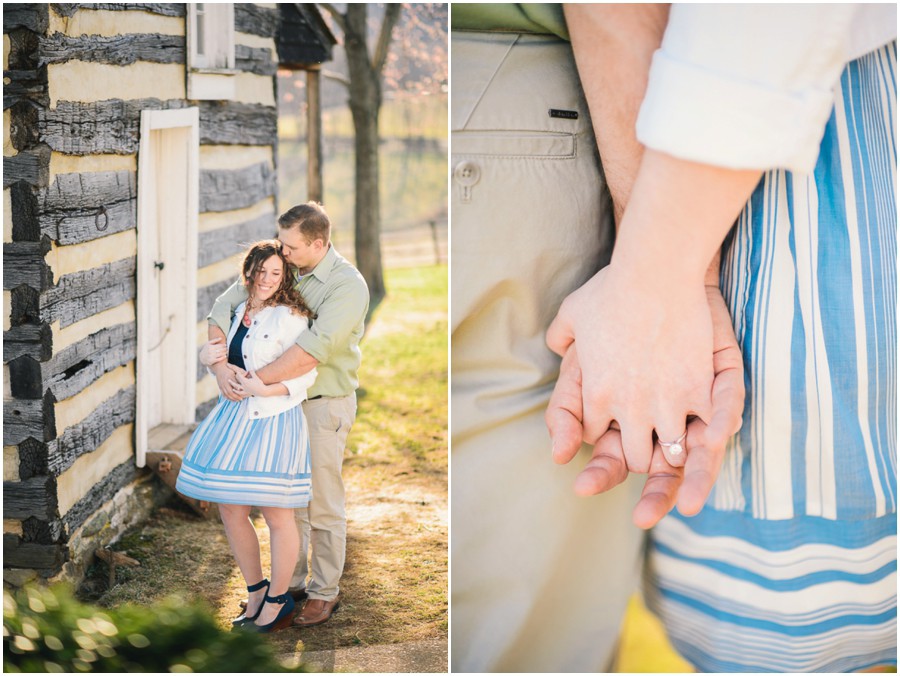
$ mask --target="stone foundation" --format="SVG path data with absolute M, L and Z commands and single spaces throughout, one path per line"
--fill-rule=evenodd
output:
M 46 581 L 51 582 L 66 582 L 75 586 L 81 583 L 87 570 L 95 561 L 94 552 L 115 542 L 127 529 L 146 521 L 152 511 L 169 500 L 174 493 L 151 473 L 122 488 L 89 517 L 82 526 L 70 534 L 67 546 L 68 560 L 57 575 Z M 4 585 L 19 587 L 27 583 L 42 580 L 37 571 L 26 569 L 3 569 Z

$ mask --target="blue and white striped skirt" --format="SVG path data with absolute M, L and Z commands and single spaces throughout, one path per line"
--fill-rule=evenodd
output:
M 647 604 L 661 617 L 676 649 L 701 671 L 840 672 L 896 663 L 897 641 L 897 454 L 896 352 L 897 348 L 896 42 L 849 63 L 842 74 L 814 173 L 805 176 L 780 170 L 766 173 L 744 210 L 723 251 L 721 283 L 744 357 L 747 393 L 742 429 L 728 446 L 720 476 L 705 508 L 697 517 L 667 516 L 652 533 L 645 575 Z
M 194 433 L 187 447 L 175 488 L 181 493 L 196 499 L 220 503 L 291 508 L 307 507 L 311 494 L 310 447 L 307 424 L 300 405 L 272 417 L 251 420 L 248 414 L 249 399 L 234 403 L 220 396 L 218 403 Z

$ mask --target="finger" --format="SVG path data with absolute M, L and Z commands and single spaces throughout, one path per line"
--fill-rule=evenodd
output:
M 723 371 L 717 374 L 713 389 L 713 411 L 709 424 L 704 433 L 703 442 L 711 448 L 716 449 L 723 447 L 727 442 L 741 427 L 745 396 L 742 367 L 738 366 Z
M 596 397 L 590 398 L 585 394 L 584 405 L 583 428 L 583 440 L 587 443 L 592 444 L 596 444 L 599 440 L 612 426 L 615 422 L 608 410 L 608 406 Z
M 701 428 L 702 423 L 698 421 L 691 425 L 688 435 L 688 439 L 691 449 L 684 467 L 684 479 L 678 496 L 677 505 L 680 512 L 687 516 L 695 515 L 702 509 L 717 478 L 724 458 L 724 445 L 716 449 L 711 448 L 701 443 L 703 433 Z
M 559 312 L 551 323 L 546 333 L 546 343 L 549 348 L 558 355 L 563 356 L 570 345 L 574 340 L 571 324 L 567 316 L 567 303 L 564 301 L 560 308 Z
M 651 458 L 653 449 L 652 428 L 647 425 L 628 419 L 619 420 L 621 428 L 622 439 L 624 454 L 629 472 L 646 473 L 650 470 Z
M 632 516 L 634 524 L 643 529 L 647 529 L 655 525 L 672 510 L 679 494 L 678 489 L 682 482 L 683 469 L 670 466 L 660 445 L 656 444 L 654 448 L 653 456 L 647 480 L 643 489 L 641 497 L 634 509 Z
M 684 465 L 687 453 L 687 447 L 685 434 L 687 429 L 686 412 L 663 417 L 655 428 L 659 441 L 659 447 L 665 459 L 671 467 L 680 467 Z
M 594 495 L 611 489 L 620 484 L 627 478 L 628 472 L 625 462 L 622 448 L 620 432 L 611 430 L 604 434 L 594 447 L 591 459 L 576 479 L 574 489 L 576 494 L 582 496 Z
M 550 434 L 552 447 L 552 459 L 558 464 L 564 464 L 574 458 L 581 446 L 583 434 L 581 419 L 582 415 L 581 372 L 578 366 L 574 344 L 566 353 L 561 364 L 560 373 L 549 402 L 545 415 L 545 421 Z
M 685 411 L 687 415 L 699 417 L 705 422 L 710 421 L 713 414 L 713 408 L 711 396 L 711 387 L 704 387 L 702 391 L 696 391 L 687 397 L 687 405 Z M 710 383 L 713 383 L 712 374 L 710 374 Z
M 223 390 L 223 395 L 231 401 L 236 402 L 240 401 L 240 397 L 236 394 L 230 386 L 226 386 Z

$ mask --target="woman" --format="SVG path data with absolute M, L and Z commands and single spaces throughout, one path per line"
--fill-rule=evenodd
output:
M 308 506 L 311 489 L 308 429 L 300 404 L 316 377 L 315 369 L 300 377 L 268 386 L 257 377 L 256 370 L 278 358 L 307 328 L 312 313 L 296 290 L 278 240 L 264 240 L 251 246 L 242 262 L 242 280 L 248 290 L 248 300 L 237 308 L 228 337 L 227 360 L 240 383 L 234 390 L 245 397 L 237 403 L 222 397 L 191 438 L 175 488 L 186 496 L 218 503 L 227 537 L 250 593 L 245 613 L 234 620 L 235 626 L 269 633 L 290 626 L 295 604 L 287 590 L 299 551 L 299 537 L 294 518 L 294 508 Z M 271 533 L 271 581 L 263 578 L 258 538 L 249 516 L 252 505 L 260 508 Z M 214 340 L 201 350 L 201 362 L 209 364 L 225 360 L 226 348 Z

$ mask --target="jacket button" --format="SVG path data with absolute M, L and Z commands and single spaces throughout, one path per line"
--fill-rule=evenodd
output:
M 266 334 L 265 333 L 264 338 L 268 338 L 268 334 Z
M 243 357 L 246 361 L 247 357 L 248 359 L 247 355 L 243 355 Z

